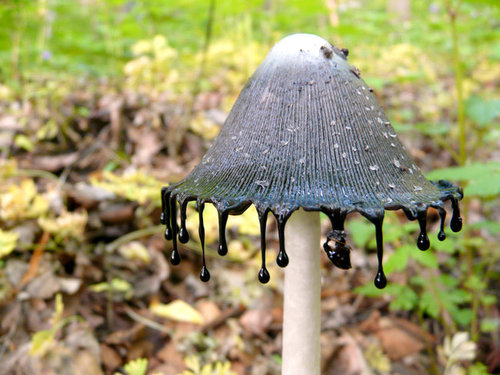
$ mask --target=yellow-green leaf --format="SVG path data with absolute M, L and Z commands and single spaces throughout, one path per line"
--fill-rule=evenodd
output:
M 148 364 L 148 360 L 144 358 L 140 358 L 131 361 L 125 365 L 124 366 L 125 372 L 126 370 L 127 375 L 146 375 L 147 368 Z
M 149 264 L 151 260 L 151 257 L 147 249 L 141 242 L 137 241 L 132 241 L 119 247 L 118 251 L 119 251 L 120 255 L 127 259 L 132 260 L 139 260 L 145 264 Z
M 0 258 L 1 258 L 10 254 L 15 248 L 17 244 L 17 242 L 19 238 L 19 234 L 14 232 L 6 231 L 2 231 L 0 228 Z
M 151 311 L 155 314 L 162 317 L 173 320 L 181 322 L 185 322 L 197 324 L 203 324 L 203 317 L 198 311 L 188 304 L 181 300 L 176 300 L 168 304 L 155 303 L 150 306 Z
M 42 330 L 35 333 L 32 338 L 31 341 L 30 355 L 39 356 L 43 356 L 48 350 L 54 341 L 55 330 Z

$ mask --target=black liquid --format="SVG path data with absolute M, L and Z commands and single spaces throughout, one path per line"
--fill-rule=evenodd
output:
M 226 211 L 219 211 L 218 213 L 219 227 L 219 241 L 218 254 L 222 256 L 226 255 L 228 251 L 226 240 L 226 226 L 228 218 L 228 212 Z
M 382 228 L 383 218 L 374 222 L 376 231 L 377 254 L 378 264 L 378 269 L 377 274 L 374 280 L 374 284 L 378 289 L 382 289 L 386 287 L 387 283 L 387 279 L 384 273 L 383 268 L 383 237 Z
M 202 250 L 202 261 L 203 265 L 200 273 L 200 277 L 201 281 L 205 282 L 209 281 L 210 277 L 210 274 L 206 266 L 205 251 L 205 230 L 204 226 L 203 217 L 204 203 L 198 201 L 197 208 L 198 208 L 199 216 L 199 234 L 200 242 Z
M 164 236 L 166 240 L 171 240 L 172 238 L 172 230 L 170 220 L 170 192 L 166 189 L 168 188 L 162 188 L 162 198 L 161 196 L 162 204 L 162 214 L 160 218 L 161 222 L 166 225 L 166 230 L 165 228 Z
M 438 234 L 438 238 L 440 241 L 444 241 L 446 239 L 446 235 L 444 231 L 445 222 L 446 214 L 446 210 L 441 207 L 438 208 L 440 219 L 440 230 Z
M 350 248 L 346 243 L 346 234 L 344 230 L 344 224 L 347 213 L 340 211 L 330 212 L 328 214 L 332 227 L 332 231 L 327 234 L 327 239 L 323 246 L 323 248 L 331 262 L 338 268 L 346 270 L 351 268 L 350 253 Z M 330 240 L 336 244 L 333 249 L 329 244 Z
M 426 223 L 427 219 L 427 213 L 425 209 L 424 211 L 420 211 L 418 214 L 418 220 L 420 228 L 420 233 L 417 240 L 417 245 L 419 249 L 424 251 L 425 250 L 429 249 L 430 245 L 430 241 L 427 235 Z
M 462 223 L 462 218 L 460 216 L 460 210 L 457 199 L 456 198 L 452 198 L 451 200 L 453 212 L 452 214 L 452 218 L 450 224 L 450 228 L 451 228 L 453 232 L 458 232 L 462 229 L 463 221 Z
M 270 281 L 270 276 L 265 264 L 266 262 L 266 230 L 267 216 L 267 212 L 259 216 L 261 240 L 261 253 L 262 265 L 258 275 L 259 281 L 264 284 Z
M 180 255 L 177 248 L 177 234 L 178 228 L 176 219 L 177 213 L 176 198 L 171 196 L 169 200 L 170 206 L 171 231 L 172 236 L 173 248 L 171 258 L 171 263 L 174 265 L 178 265 L 181 260 Z M 170 229 L 167 228 L 166 232 Z
M 167 193 L 168 189 L 168 187 L 162 187 L 161 190 L 161 211 L 160 220 L 161 224 L 166 224 L 166 212 L 165 214 L 166 208 L 166 202 L 165 197 Z
M 270 275 L 267 269 L 265 268 L 261 268 L 259 272 L 258 277 L 259 281 L 263 284 L 266 284 L 270 279 Z
M 186 227 L 186 220 L 187 200 L 186 200 L 182 203 L 181 208 L 180 214 L 181 226 L 179 232 L 178 238 L 181 243 L 187 243 L 189 240 L 189 234 Z
M 284 233 L 286 220 L 280 219 L 278 219 L 278 224 L 279 246 L 279 252 L 276 261 L 279 267 L 286 267 L 289 263 L 289 259 L 287 254 L 285 250 L 285 235 Z
M 200 272 L 200 280 L 204 282 L 208 282 L 210 279 L 210 274 L 206 266 L 202 266 L 202 268 Z

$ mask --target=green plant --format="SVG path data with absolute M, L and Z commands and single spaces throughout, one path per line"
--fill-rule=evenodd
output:
M 73 316 L 63 318 L 64 306 L 62 299 L 62 295 L 58 293 L 55 299 L 55 307 L 52 319 L 52 325 L 49 329 L 37 331 L 31 338 L 31 345 L 29 354 L 33 356 L 43 356 L 48 353 L 55 341 L 56 333 L 67 324 L 72 321 L 80 318 Z
M 188 369 L 178 375 L 236 375 L 236 373 L 230 370 L 231 364 L 228 362 L 220 362 L 218 361 L 212 364 L 208 364 L 202 365 L 198 357 L 193 355 L 185 358 L 185 362 Z

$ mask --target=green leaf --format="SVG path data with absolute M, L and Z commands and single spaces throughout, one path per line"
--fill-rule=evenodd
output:
M 496 332 L 500 327 L 500 320 L 499 318 L 493 319 L 495 318 L 486 318 L 481 321 L 481 331 L 485 333 L 494 332 Z
M 487 229 L 490 234 L 493 235 L 500 233 L 500 222 L 487 220 L 482 220 L 484 221 L 477 222 L 469 225 L 470 228 L 479 229 Z
M 479 162 L 473 163 L 466 166 L 460 167 L 450 167 L 448 168 L 435 170 L 427 174 L 427 178 L 436 180 L 441 179 L 446 179 L 460 181 L 467 181 L 484 178 L 486 176 L 488 177 L 494 174 L 500 173 L 500 162 L 494 161 L 490 162 L 484 163 Z
M 383 295 L 384 291 L 379 289 L 375 287 L 373 283 L 368 283 L 368 284 L 358 287 L 354 289 L 354 292 L 365 296 L 374 298 L 375 297 L 379 297 Z
M 408 245 L 403 245 L 398 248 L 384 263 L 384 268 L 387 275 L 389 275 L 395 271 L 402 271 L 407 267 L 409 255 L 412 247 Z
M 399 292 L 392 294 L 395 296 L 394 300 L 390 303 L 389 308 L 392 310 L 406 310 L 408 311 L 413 309 L 418 303 L 418 296 L 409 286 L 403 285 L 393 284 L 398 286 L 395 289 Z
M 15 248 L 19 237 L 18 233 L 8 231 L 4 231 L 0 229 L 0 258 L 1 258 L 10 254 Z
M 47 330 L 43 330 L 36 332 L 33 336 L 31 340 L 31 346 L 29 354 L 35 356 L 43 356 L 47 352 L 54 341 L 55 331 L 56 330 L 51 329 Z
M 450 127 L 448 124 L 444 123 L 416 123 L 415 125 L 414 123 L 414 128 L 423 134 L 428 135 L 444 135 L 449 133 L 450 131 Z
M 480 291 L 484 290 L 487 286 L 485 282 L 476 274 L 474 274 L 466 280 L 465 285 L 468 288 L 474 291 Z
M 432 251 L 428 251 L 414 250 L 415 251 L 411 251 L 409 255 L 419 263 L 429 268 L 434 269 L 438 269 L 439 266 L 436 254 Z
M 360 248 L 364 248 L 372 237 L 374 237 L 374 230 L 373 225 L 366 222 L 367 221 L 360 218 L 359 219 L 349 220 L 346 225 L 349 232 L 352 234 L 351 237 L 356 246 Z
M 458 309 L 459 308 L 455 309 L 450 309 L 450 314 L 455 321 L 461 326 L 468 326 L 472 320 L 473 314 L 472 310 L 468 308 Z
M 481 301 L 483 305 L 488 306 L 494 305 L 497 301 L 496 295 L 486 294 L 481 297 Z
M 23 149 L 28 152 L 33 150 L 35 146 L 34 145 L 34 144 L 26 135 L 22 134 L 18 134 L 17 136 L 16 134 L 14 141 L 16 145 L 17 146 Z
M 435 170 L 427 174 L 427 178 L 437 180 L 441 179 L 459 181 L 469 181 L 469 183 L 465 189 L 465 194 L 469 196 L 490 197 L 500 194 L 500 162 L 494 161 L 493 162 L 483 163 L 473 163 L 469 165 L 461 167 L 452 167 L 439 170 Z
M 477 95 L 473 95 L 466 100 L 465 104 L 465 108 L 467 116 L 473 120 L 482 127 L 492 122 L 500 113 L 500 99 L 487 100 Z
M 426 292 L 422 294 L 419 304 L 419 307 L 423 312 L 428 314 L 429 315 L 434 318 L 437 318 L 440 310 L 439 305 L 434 296 L 431 292 Z
M 125 372 L 126 370 L 127 375 L 146 375 L 147 368 L 148 364 L 148 360 L 144 358 L 138 358 L 138 359 L 131 361 L 125 365 L 124 366 Z
M 487 366 L 482 363 L 478 362 L 469 367 L 467 374 L 468 375 L 489 375 L 490 373 L 488 370 Z
M 98 283 L 90 286 L 90 289 L 96 293 L 112 291 L 113 292 L 123 293 L 127 294 L 132 292 L 132 285 L 125 280 L 118 278 L 112 278 L 111 283 L 105 282 Z

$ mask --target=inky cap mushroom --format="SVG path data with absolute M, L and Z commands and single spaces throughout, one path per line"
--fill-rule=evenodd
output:
M 402 209 L 409 220 L 418 220 L 420 228 L 417 245 L 420 250 L 428 249 L 430 244 L 426 231 L 427 209 L 432 207 L 438 210 L 441 220 L 439 240 L 445 240 L 444 223 L 446 214 L 443 203 L 450 199 L 453 211 L 451 229 L 458 232 L 462 225 L 458 203 L 463 196 L 462 189 L 446 181 L 428 181 L 402 145 L 372 90 L 361 78 L 359 71 L 347 62 L 347 50 L 340 50 L 318 36 L 306 34 L 296 34 L 285 38 L 275 45 L 242 90 L 219 134 L 201 161 L 185 179 L 162 189 L 162 222 L 166 225 L 165 238 L 173 240 L 172 264 L 180 263 L 177 240 L 183 243 L 189 239 L 185 224 L 187 202 L 195 200 L 200 214 L 200 241 L 204 248 L 203 209 L 205 203 L 212 203 L 219 212 L 219 255 L 227 254 L 225 227 L 229 214 L 242 214 L 252 203 L 257 208 L 261 230 L 262 266 L 258 279 L 264 283 L 270 279 L 265 264 L 265 231 L 268 212 L 272 212 L 277 220 L 280 247 L 276 263 L 284 268 L 289 262 L 284 246 L 284 228 L 287 220 L 296 209 L 324 212 L 330 218 L 332 229 L 324 245 L 325 252 L 334 265 L 344 269 L 350 268 L 349 247 L 345 240 L 344 221 L 349 212 L 359 212 L 375 225 L 378 258 L 379 264 L 375 284 L 379 289 L 387 285 L 382 266 L 383 248 L 382 224 L 385 210 Z M 202 280 L 207 281 L 210 277 L 203 257 Z M 180 206 L 180 229 L 177 224 L 177 202 Z

